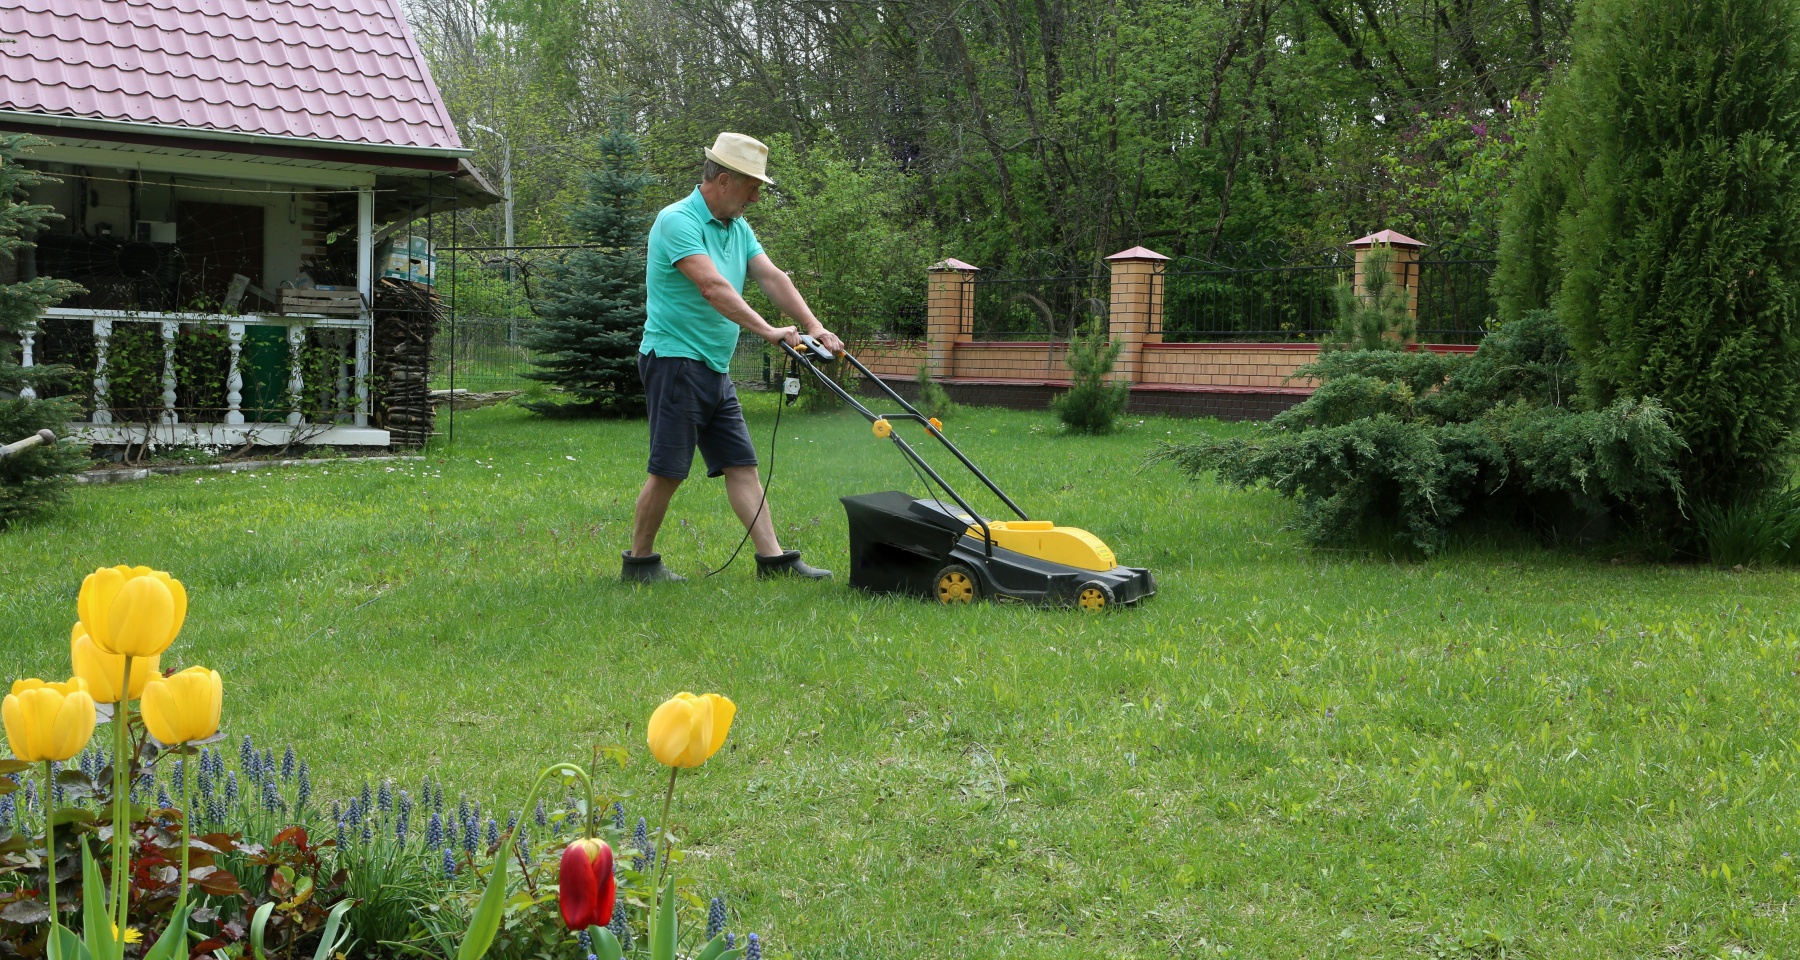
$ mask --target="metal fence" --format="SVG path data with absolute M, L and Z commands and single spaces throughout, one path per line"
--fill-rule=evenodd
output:
M 1336 288 L 1353 282 L 1354 264 L 1237 269 L 1173 269 L 1164 274 L 1164 342 L 1313 342 L 1331 334 L 1336 326 Z M 1478 344 L 1495 309 L 1488 283 L 1497 262 L 1490 260 L 1429 260 L 1417 262 L 1417 338 L 1421 343 Z
M 1037 278 L 979 277 L 973 284 L 973 339 L 980 341 L 1067 341 L 1074 331 L 1093 321 L 1105 324 L 1109 314 L 1109 280 L 1104 274 Z

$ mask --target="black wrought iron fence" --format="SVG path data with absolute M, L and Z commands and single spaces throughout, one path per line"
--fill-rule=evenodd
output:
M 1168 271 L 1164 278 L 1164 342 L 1312 342 L 1330 334 L 1336 325 L 1336 288 L 1354 281 L 1354 265 L 1347 262 L 1339 264 L 1241 269 L 1192 269 Z M 1482 260 L 1434 260 L 1415 264 L 1417 288 L 1417 338 L 1423 343 L 1478 344 L 1494 306 L 1488 284 L 1496 261 Z
M 532 369 L 532 352 L 528 343 L 538 323 L 533 302 L 543 295 L 542 281 L 577 245 L 511 247 L 466 246 L 440 249 L 436 288 L 444 304 L 444 319 L 433 340 L 431 383 L 435 389 L 458 388 L 481 392 L 524 389 L 532 383 L 524 375 Z
M 1498 262 L 1493 260 L 1428 260 L 1418 262 L 1417 338 L 1421 343 L 1478 344 L 1495 314 L 1496 305 L 1491 292 L 1491 279 Z
M 973 285 L 973 339 L 977 341 L 1067 341 L 1075 330 L 1096 319 L 1105 325 L 1109 314 L 1109 278 L 1098 274 L 1037 278 L 979 277 Z

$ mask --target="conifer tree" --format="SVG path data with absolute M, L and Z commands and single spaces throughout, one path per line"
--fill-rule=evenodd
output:
M 534 305 L 541 322 L 528 341 L 537 368 L 525 376 L 560 388 L 560 396 L 528 404 L 537 413 L 556 416 L 640 416 L 646 408 L 636 363 L 645 321 L 645 246 L 649 221 L 641 193 L 654 179 L 643 171 L 640 143 L 619 119 L 597 144 L 600 165 L 585 176 L 587 199 L 572 209 L 568 221 L 587 248 L 572 251 L 544 282 L 542 298 Z
M 1618 398 L 1660 398 L 1686 443 L 1681 480 L 1689 497 L 1720 504 L 1758 493 L 1785 478 L 1781 455 L 1800 416 L 1800 331 L 1796 331 L 1800 276 L 1800 20 L 1793 0 L 1592 0 L 1578 21 L 1571 71 L 1548 95 L 1542 124 L 1508 207 L 1496 284 L 1505 319 L 1551 304 L 1564 322 L 1583 371 L 1582 395 L 1600 407 Z
M 55 215 L 48 206 L 25 202 L 24 192 L 34 184 L 54 179 L 18 163 L 19 154 L 41 140 L 20 135 L 0 134 L 0 281 L 0 325 L 0 444 L 11 443 L 47 428 L 60 435 L 79 412 L 73 399 L 43 399 L 38 396 L 73 373 L 68 367 L 47 366 L 22 367 L 21 336 L 33 328 L 45 309 L 82 289 L 73 283 L 42 277 L 18 280 L 20 252 L 34 245 L 33 238 Z M 40 446 L 0 462 L 0 527 L 55 504 L 65 495 L 70 475 L 84 467 L 84 452 L 70 445 Z

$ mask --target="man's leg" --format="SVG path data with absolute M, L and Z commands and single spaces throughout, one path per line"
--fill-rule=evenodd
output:
M 679 479 L 649 474 L 636 501 L 634 513 L 634 528 L 632 540 L 632 555 L 636 557 L 648 557 L 654 553 L 654 543 L 674 494 L 683 481 Z
M 783 552 L 776 537 L 768 505 L 763 500 L 764 492 L 759 480 L 758 469 L 755 465 L 725 467 L 723 473 L 731 506 L 740 520 L 750 531 L 750 535 L 757 554 L 766 557 L 776 556 Z M 758 515 L 759 504 L 762 508 Z

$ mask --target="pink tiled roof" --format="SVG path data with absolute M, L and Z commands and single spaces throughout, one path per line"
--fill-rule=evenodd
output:
M 0 0 L 0 31 L 12 42 L 0 46 L 0 110 L 148 124 L 202 131 L 295 137 L 347 145 L 455 149 L 462 145 L 395 0 Z
M 1417 248 L 1423 248 L 1427 244 L 1392 230 L 1383 230 L 1357 239 L 1347 244 L 1353 248 L 1360 248 L 1378 245 L 1389 245 L 1398 247 Z

